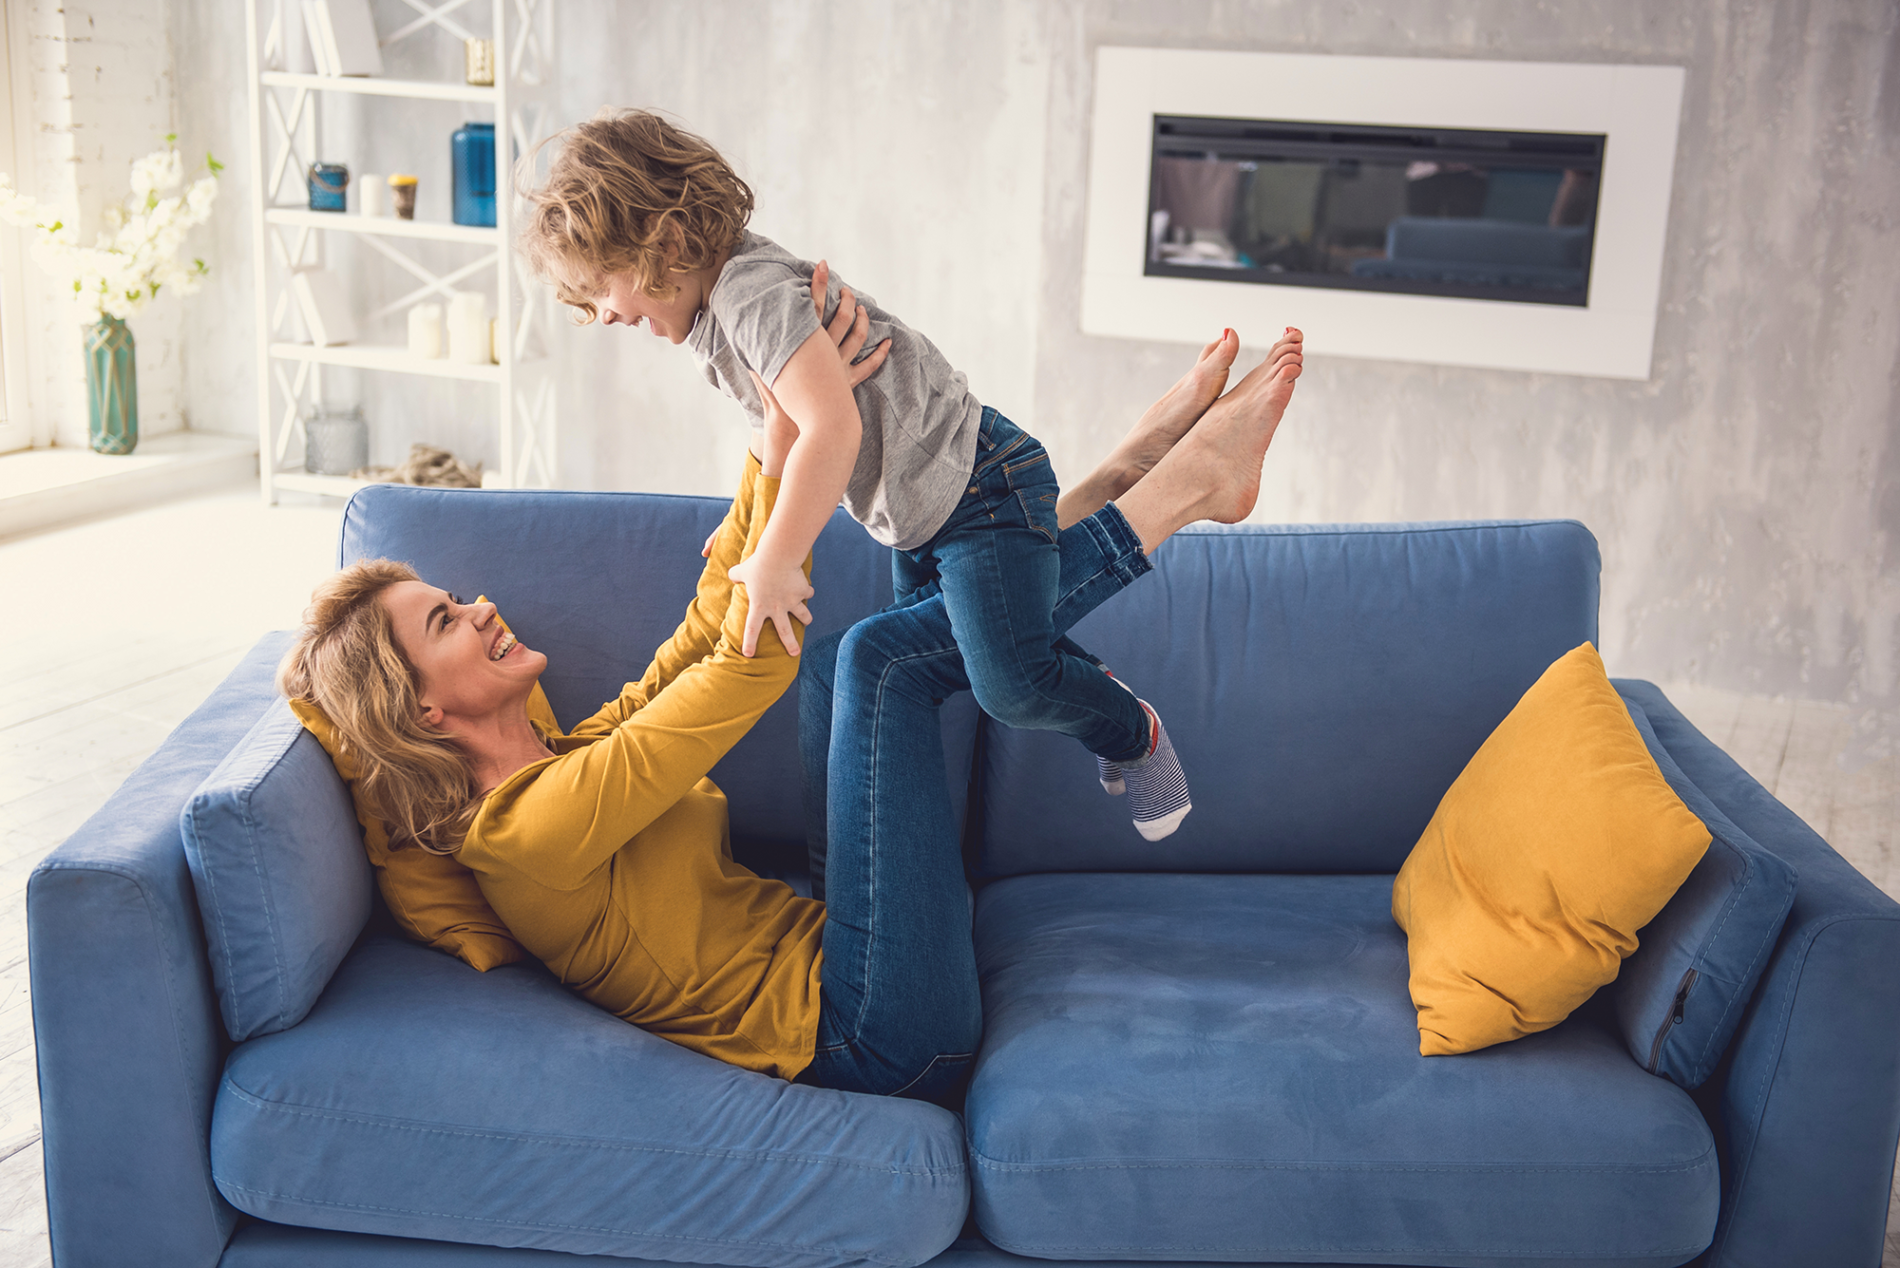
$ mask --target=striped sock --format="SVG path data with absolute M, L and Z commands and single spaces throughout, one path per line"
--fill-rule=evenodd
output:
M 1177 756 L 1155 711 L 1143 700 L 1142 705 L 1151 723 L 1153 739 L 1150 755 L 1138 761 L 1119 763 L 1130 801 L 1129 808 L 1136 830 L 1148 841 L 1158 841 L 1173 833 L 1192 809 L 1187 781 Z

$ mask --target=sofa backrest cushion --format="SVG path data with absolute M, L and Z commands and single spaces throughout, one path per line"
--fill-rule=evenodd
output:
M 1554 659 L 1597 635 L 1599 554 L 1592 534 L 1573 521 L 1456 524 L 1200 528 L 1179 534 L 1154 555 L 1155 570 L 1085 619 L 1072 636 L 1158 711 L 1183 762 L 1195 807 L 1177 833 L 1157 845 L 1144 841 L 1129 823 L 1124 799 L 1103 795 L 1093 761 L 1074 741 L 1053 733 L 1016 731 L 984 722 L 982 834 L 976 864 L 988 876 L 1057 871 L 1397 872 L 1451 783 L 1484 740 Z
M 302 1021 L 367 922 L 373 884 L 349 793 L 327 754 L 280 699 L 274 703 L 189 799 L 181 813 L 181 833 L 207 939 L 212 973 L 225 1028 L 235 1042 L 286 1029 Z
M 1625 697 L 1628 712 L 1669 785 L 1712 834 L 1712 844 L 1683 885 L 1640 934 L 1640 943 L 1607 990 L 1631 1056 L 1646 1069 L 1693 1090 L 1708 1078 L 1727 1047 L 1792 907 L 1797 881 L 1795 869 L 1740 830 L 1683 772 L 1657 737 L 1643 708 Z
M 346 508 L 338 564 L 379 556 L 410 562 L 429 583 L 466 595 L 486 593 L 524 642 L 550 657 L 541 681 L 560 724 L 569 728 L 643 673 L 654 651 L 677 627 L 704 565 L 699 546 L 725 516 L 730 499 L 652 494 L 465 490 L 373 485 L 358 492 Z M 710 774 L 728 799 L 735 845 L 763 845 L 804 855 L 797 733 L 797 686 L 793 687 Z M 812 639 L 852 623 L 891 602 L 890 553 L 840 510 L 815 544 Z M 961 726 L 967 751 L 975 728 L 967 717 Z

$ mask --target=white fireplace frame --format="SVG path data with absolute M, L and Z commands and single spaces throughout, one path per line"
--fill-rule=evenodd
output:
M 1641 380 L 1649 379 L 1684 76 L 1682 67 L 1357 57 L 1104 46 L 1097 50 L 1081 322 L 1085 334 L 1202 344 L 1231 325 L 1249 346 L 1265 347 L 1288 324 L 1303 328 L 1312 354 Z M 1144 275 L 1153 119 L 1160 114 L 1372 125 L 1602 134 L 1607 137 L 1587 302 L 1583 307 Z

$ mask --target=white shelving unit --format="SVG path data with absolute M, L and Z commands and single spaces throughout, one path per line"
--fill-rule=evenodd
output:
M 258 175 L 252 200 L 257 341 L 260 483 L 267 504 L 285 489 L 346 496 L 361 485 L 351 478 L 308 474 L 301 469 L 304 412 L 323 405 L 326 366 L 488 383 L 497 391 L 499 459 L 487 482 L 502 487 L 551 487 L 555 482 L 555 390 L 541 339 L 551 318 L 549 297 L 510 249 L 517 210 L 509 194 L 513 150 L 526 155 L 549 131 L 553 0 L 492 0 L 492 30 L 478 33 L 495 41 L 495 86 L 373 77 L 329 77 L 286 69 L 289 23 L 302 21 L 300 0 L 246 0 L 251 157 Z M 491 105 L 496 117 L 497 224 L 493 228 L 309 210 L 305 175 L 313 160 L 345 157 L 320 152 L 319 100 L 326 93 Z M 426 299 L 445 300 L 459 285 L 493 279 L 499 320 L 498 363 L 482 365 L 412 357 L 405 347 L 360 343 L 326 346 L 294 341 L 289 276 L 294 269 L 323 265 L 328 234 L 352 235 L 416 282 L 408 293 L 356 317 L 363 330 Z M 453 40 L 458 63 L 462 40 L 478 35 L 451 16 L 464 5 L 403 0 L 421 16 L 382 38 L 384 48 L 433 29 Z M 450 243 L 479 249 L 472 259 L 439 275 L 403 247 L 406 240 Z

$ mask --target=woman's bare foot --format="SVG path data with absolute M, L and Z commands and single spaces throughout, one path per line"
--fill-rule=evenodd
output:
M 1232 390 L 1218 400 L 1153 469 L 1117 502 L 1139 537 L 1149 553 L 1178 528 L 1201 519 L 1233 524 L 1246 517 L 1256 505 L 1264 457 L 1290 400 L 1303 363 L 1303 334 L 1291 327 L 1263 361 Z
M 1193 367 L 1148 409 L 1110 455 L 1106 464 L 1124 473 L 1124 487 L 1111 496 L 1118 496 L 1153 469 L 1221 396 L 1240 346 L 1236 332 L 1227 328 L 1218 339 L 1205 346 Z
M 1238 336 L 1229 328 L 1216 340 L 1205 346 L 1190 370 L 1147 410 L 1106 459 L 1076 485 L 1065 491 L 1058 503 L 1058 528 L 1065 528 L 1100 509 L 1108 501 L 1118 499 L 1153 469 L 1219 398 L 1239 349 Z

